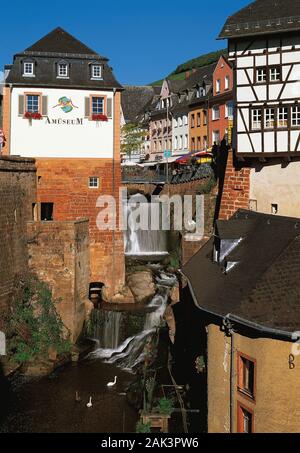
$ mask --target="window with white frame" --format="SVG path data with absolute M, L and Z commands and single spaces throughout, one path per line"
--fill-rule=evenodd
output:
M 229 90 L 230 86 L 230 78 L 228 74 L 226 77 L 225 75 L 225 90 Z
M 89 178 L 89 188 L 99 188 L 99 178 L 94 176 L 90 177 Z
M 178 127 L 178 121 L 176 117 L 174 117 L 174 127 Z
M 280 128 L 287 127 L 288 125 L 288 108 L 286 107 L 279 107 L 278 110 L 278 127 Z
M 266 81 L 267 79 L 267 72 L 266 68 L 261 68 L 257 69 L 256 75 L 257 81 L 258 83 L 262 83 Z
M 219 120 L 220 118 L 220 111 L 219 106 L 214 106 L 212 110 L 212 119 L 215 120 Z
M 215 130 L 214 132 L 213 130 L 213 143 L 219 144 L 220 142 L 220 132 L 219 130 Z
M 295 106 L 293 107 L 292 108 L 292 126 L 300 126 L 300 106 Z
M 34 74 L 34 63 L 32 62 L 24 62 L 23 71 L 23 75 L 26 76 L 33 76 Z
M 229 101 L 231 102 L 226 103 L 225 108 L 225 117 L 231 120 L 233 119 L 233 102 Z
M 188 124 L 188 119 L 187 115 L 184 115 L 183 118 L 183 124 L 186 125 Z
M 218 94 L 221 90 L 221 81 L 219 78 L 216 82 L 216 91 Z
M 66 63 L 59 63 L 57 67 L 57 75 L 58 77 L 67 78 L 68 76 L 68 64 Z
M 178 117 L 178 125 L 180 128 L 183 124 L 182 119 L 182 117 Z
M 93 95 L 92 100 L 92 115 L 103 114 L 104 114 L 104 98 L 102 97 L 96 96 L 94 97 Z
M 260 109 L 253 109 L 252 112 L 252 129 L 256 130 L 260 130 L 262 126 L 262 110 Z
M 280 67 L 273 67 L 275 68 L 270 68 L 270 74 L 269 72 L 270 80 L 271 82 L 280 81 L 281 79 L 281 71 Z
M 179 140 L 179 149 L 182 149 L 183 145 L 183 137 L 184 136 L 180 135 Z
M 179 137 L 175 136 L 174 143 L 174 148 L 177 149 L 178 149 L 178 138 Z
M 185 134 L 184 139 L 184 149 L 187 149 L 188 147 L 188 136 L 189 135 Z
M 103 78 L 102 77 L 102 66 L 100 65 L 92 65 L 92 78 L 99 79 Z
M 26 97 L 26 112 L 33 113 L 39 113 L 40 109 L 40 95 L 36 94 L 27 94 Z
M 275 124 L 275 109 L 273 108 L 267 108 L 265 111 L 265 128 L 267 129 L 274 128 Z

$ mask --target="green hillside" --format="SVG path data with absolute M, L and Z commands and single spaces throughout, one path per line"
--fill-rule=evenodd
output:
M 227 49 L 222 49 L 217 51 L 202 55 L 196 58 L 190 60 L 180 65 L 170 74 L 166 77 L 172 80 L 185 80 L 185 73 L 190 70 L 202 67 L 213 63 L 218 61 L 219 57 L 223 54 L 227 55 Z M 149 84 L 153 86 L 158 86 L 162 85 L 164 79 L 162 79 Z

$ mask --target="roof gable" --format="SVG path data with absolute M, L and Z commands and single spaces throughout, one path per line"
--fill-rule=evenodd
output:
M 82 55 L 99 56 L 95 51 L 88 47 L 79 40 L 61 28 L 57 27 L 25 50 L 24 53 L 29 54 L 37 54 L 51 53 L 64 55 L 67 54 L 77 55 Z M 104 59 L 104 57 L 100 57 Z

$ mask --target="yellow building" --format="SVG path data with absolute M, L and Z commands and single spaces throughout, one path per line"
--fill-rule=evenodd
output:
M 190 148 L 191 151 L 201 151 L 206 149 L 208 145 L 208 111 L 206 102 L 197 102 L 190 105 L 189 118 L 189 126 Z
M 298 219 L 279 217 L 246 211 L 239 211 L 230 221 L 217 221 L 215 236 L 190 261 L 183 270 L 189 282 L 190 296 L 200 313 L 199 332 L 199 350 L 205 364 L 207 409 L 207 431 L 213 433 L 296 433 L 300 431 L 300 389 L 299 385 L 300 351 L 297 341 L 300 329 L 300 311 L 299 307 L 300 285 L 300 239 L 297 231 Z M 199 379 L 199 393 L 203 390 Z

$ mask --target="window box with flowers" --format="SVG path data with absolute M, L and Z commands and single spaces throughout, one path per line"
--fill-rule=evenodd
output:
M 108 121 L 108 117 L 104 114 L 92 114 L 92 121 L 99 121 L 106 122 Z
M 29 111 L 25 112 L 24 117 L 27 119 L 33 120 L 32 119 L 38 120 L 42 119 L 42 115 L 38 112 L 32 112 Z

